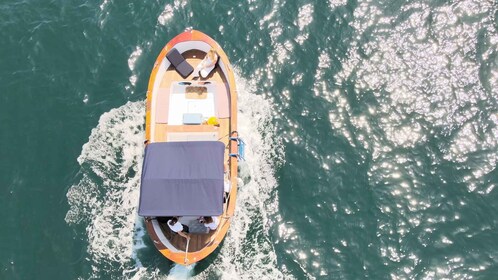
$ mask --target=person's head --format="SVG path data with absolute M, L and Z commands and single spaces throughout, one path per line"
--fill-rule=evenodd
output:
M 205 216 L 204 219 L 205 223 L 208 224 L 212 223 L 213 221 L 212 217 L 209 216 Z
M 169 221 L 169 225 L 173 226 L 174 225 L 178 222 L 178 217 L 172 217 Z

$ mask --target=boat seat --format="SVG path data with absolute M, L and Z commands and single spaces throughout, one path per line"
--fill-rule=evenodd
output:
M 189 228 L 189 232 L 195 234 L 207 234 L 209 233 L 209 229 L 207 228 L 196 219 L 199 217 L 186 217 L 184 216 L 180 218 L 181 223 L 188 226 Z
M 191 221 L 188 225 L 190 233 L 197 234 L 207 234 L 209 233 L 209 229 L 204 226 L 204 225 L 200 223 L 196 220 L 197 221 Z
M 176 48 L 172 48 L 166 55 L 166 57 L 171 63 L 175 68 L 178 73 L 184 78 L 186 78 L 192 73 L 194 69 L 185 59 Z

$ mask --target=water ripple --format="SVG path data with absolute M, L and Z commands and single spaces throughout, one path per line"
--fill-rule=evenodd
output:
M 492 2 L 468 1 L 434 7 L 421 3 L 403 4 L 399 15 L 392 15 L 386 7 L 374 1 L 362 1 L 354 11 L 355 20 L 351 23 L 356 35 L 341 71 L 334 78 L 344 89 L 333 90 L 318 66 L 316 77 L 320 82 L 314 92 L 333 104 L 329 114 L 331 125 L 354 147 L 359 145 L 365 151 L 364 158 L 373 157 L 367 176 L 374 193 L 379 214 L 377 220 L 377 236 L 380 240 L 380 251 L 383 262 L 387 267 L 395 264 L 389 276 L 393 279 L 404 279 L 416 275 L 422 279 L 441 278 L 463 279 L 472 277 L 475 271 L 486 270 L 490 265 L 471 266 L 472 259 L 459 248 L 472 240 L 483 240 L 489 220 L 481 214 L 484 209 L 475 210 L 469 215 L 466 193 L 475 191 L 482 195 L 492 192 L 494 187 L 487 176 L 495 170 L 498 156 L 496 104 L 496 89 L 486 85 L 496 85 L 496 67 L 491 67 L 483 77 L 483 68 L 487 69 L 485 61 L 496 46 L 496 30 L 493 25 Z M 482 226 L 470 232 L 463 224 L 475 218 Z M 483 49 L 476 48 L 484 33 L 488 41 Z M 453 174 L 447 174 L 448 162 L 453 163 Z M 488 250 L 481 255 L 494 256 L 494 250 Z M 444 259 L 439 255 L 443 248 L 446 253 Z M 350 82 L 353 90 L 345 89 Z

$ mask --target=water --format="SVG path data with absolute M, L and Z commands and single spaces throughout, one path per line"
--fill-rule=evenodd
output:
M 292 1 L 217 3 L 178 1 L 143 3 L 43 1 L 5 1 L 0 4 L 0 99 L 0 157 L 0 209 L 5 214 L 0 233 L 0 279 L 334 279 L 495 279 L 498 274 L 497 186 L 498 138 L 498 39 L 497 2 L 489 0 L 433 1 L 369 0 Z M 239 130 L 248 144 L 246 162 L 241 165 L 237 217 L 221 247 L 204 261 L 186 269 L 163 258 L 150 241 L 136 212 L 140 170 L 143 153 L 145 94 L 152 65 L 165 42 L 191 26 L 214 37 L 223 47 L 234 65 L 239 92 Z

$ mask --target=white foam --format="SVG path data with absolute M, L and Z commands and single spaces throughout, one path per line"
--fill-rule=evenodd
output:
M 166 4 L 162 12 L 159 16 L 158 19 L 158 23 L 163 26 L 165 26 L 174 16 L 174 12 L 181 8 L 184 8 L 188 2 L 189 1 L 183 0 L 176 0 L 171 4 Z
M 330 9 L 333 10 L 341 6 L 343 6 L 347 4 L 347 0 L 330 0 L 328 1 Z
M 277 13 L 280 7 L 280 1 L 278 0 L 274 1 L 272 1 L 272 8 L 270 12 L 271 13 L 266 14 L 259 22 L 260 28 L 262 30 L 264 29 L 263 25 L 267 22 L 273 19 Z
M 129 68 L 132 72 L 132 74 L 129 79 L 131 85 L 134 86 L 135 86 L 138 78 L 134 71 L 137 61 L 142 54 L 143 51 L 141 47 L 137 46 L 133 52 L 130 55 L 128 59 L 128 64 Z
M 141 55 L 143 51 L 138 45 L 133 52 L 131 54 L 128 59 L 128 65 L 130 70 L 133 71 L 135 68 L 136 62 L 137 60 Z
M 193 276 L 195 264 L 193 264 L 189 266 L 185 266 L 177 264 L 174 264 L 168 275 L 167 280 L 184 280 L 189 279 Z
M 174 12 L 173 6 L 170 4 L 166 4 L 166 5 L 163 11 L 158 18 L 158 22 L 159 24 L 164 26 L 167 22 L 173 18 Z
M 100 7 L 100 10 L 103 11 L 107 6 L 109 2 L 109 0 L 104 0 L 99 7 Z
M 298 26 L 300 33 L 295 39 L 296 42 L 301 45 L 307 40 L 309 36 L 309 32 L 305 32 L 305 28 L 313 21 L 313 14 L 314 8 L 312 4 L 307 4 L 299 8 L 297 21 L 293 22 Z
M 314 8 L 312 4 L 307 4 L 299 8 L 297 21 L 296 22 L 299 29 L 301 31 L 313 21 L 313 14 Z
M 122 272 L 124 276 L 136 275 L 142 270 L 140 262 L 134 260 L 136 250 L 142 246 L 140 242 L 141 238 L 144 234 L 143 229 L 136 228 L 135 224 L 138 219 L 136 213 L 139 191 L 139 182 L 143 149 L 144 130 L 143 130 L 144 102 L 129 102 L 120 108 L 114 109 L 102 115 L 96 128 L 92 130 L 89 140 L 83 147 L 81 154 L 77 159 L 81 167 L 81 180 L 69 189 L 67 195 L 70 208 L 66 216 L 66 222 L 70 224 L 81 223 L 86 225 L 86 236 L 88 243 L 87 251 L 89 255 L 88 259 L 92 267 L 92 277 L 99 278 L 110 273 Z M 111 265 L 118 262 L 119 266 Z

